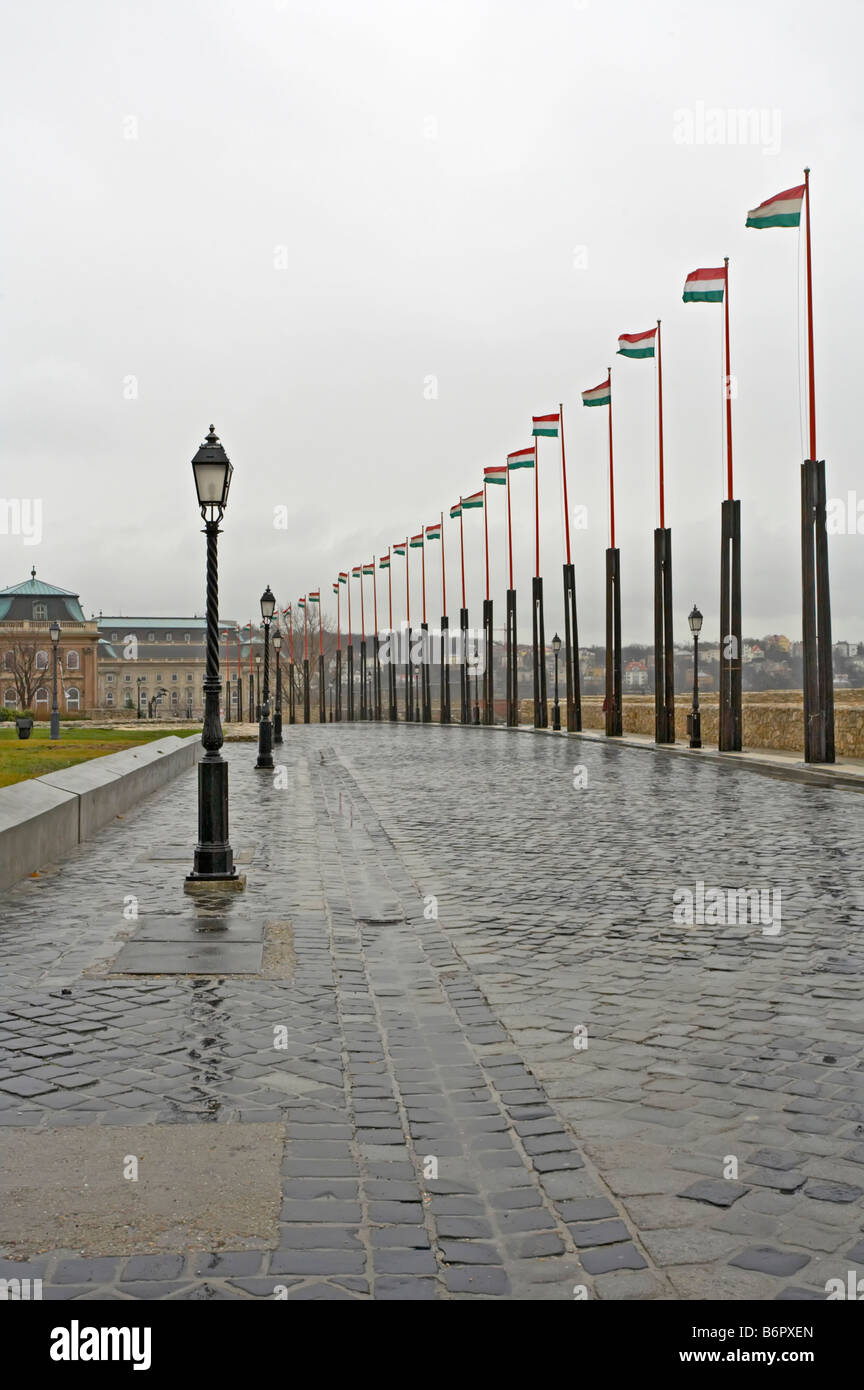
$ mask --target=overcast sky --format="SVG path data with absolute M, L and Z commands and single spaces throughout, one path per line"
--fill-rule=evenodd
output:
M 832 498 L 864 490 L 860 461 L 862 6 L 847 0 L 819 6 L 786 0 L 718 4 L 631 0 L 111 0 L 10 0 L 3 19 L 0 71 L 3 158 L 2 371 L 3 498 L 43 499 L 42 542 L 0 534 L 0 584 L 38 576 L 79 592 L 86 612 L 178 615 L 202 611 L 204 551 L 189 462 L 212 420 L 236 467 L 221 545 L 222 615 L 247 620 L 268 582 L 282 604 L 319 585 L 328 602 L 336 572 L 371 558 L 482 484 L 482 469 L 530 442 L 531 415 L 564 406 L 571 509 L 587 507 L 588 529 L 573 531 L 581 641 L 603 640 L 604 549 L 608 543 L 606 410 L 583 410 L 579 395 L 613 368 L 617 533 L 621 554 L 624 642 L 652 640 L 652 531 L 656 523 L 655 366 L 614 357 L 618 336 L 663 322 L 667 519 L 672 528 L 676 635 L 682 641 L 693 602 L 706 612 L 705 637 L 717 637 L 722 479 L 722 306 L 682 304 L 685 273 L 730 259 L 735 490 L 742 503 L 744 635 L 800 634 L 800 462 L 806 451 L 799 369 L 803 230 L 744 231 L 747 210 L 812 172 L 818 444 Z M 560 458 L 554 442 L 541 441 L 540 487 L 548 637 L 561 620 Z M 830 555 L 835 638 L 864 638 L 863 535 L 832 536 Z M 523 632 L 533 569 L 533 486 L 526 471 L 514 476 L 514 551 Z M 489 518 L 498 627 L 506 588 L 503 489 L 493 489 Z M 478 623 L 482 576 L 482 513 L 465 517 L 470 610 Z M 458 609 L 458 526 L 446 521 L 449 607 Z M 733 144 L 729 108 L 760 112 L 759 130 Z M 429 619 L 440 613 L 440 550 L 428 548 Z M 394 561 L 395 619 L 402 617 L 404 562 Z M 278 507 L 288 507 L 288 529 L 273 526 Z M 412 553 L 416 613 L 420 566 Z

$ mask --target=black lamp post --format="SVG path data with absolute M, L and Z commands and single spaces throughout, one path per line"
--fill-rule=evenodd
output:
M 334 687 L 332 681 L 329 685 L 329 722 L 333 722 L 333 693 Z
M 60 732 L 57 678 L 58 646 L 61 634 L 59 622 L 55 619 L 51 624 L 49 629 L 52 646 L 52 706 L 50 722 L 50 740 L 59 740 Z
M 559 656 L 561 645 L 561 638 L 556 632 L 552 640 L 552 647 L 554 655 L 554 698 L 553 721 L 553 731 L 560 731 L 561 727 L 559 697 Z
M 264 632 L 263 687 L 260 706 L 258 756 L 256 763 L 256 769 L 270 770 L 274 767 L 272 753 L 272 738 L 273 732 L 269 707 L 269 666 L 270 626 L 276 606 L 276 601 L 268 585 L 261 597 L 260 603 Z M 260 670 L 261 657 L 255 659 Z
M 688 719 L 688 731 L 690 735 L 689 745 L 691 749 L 698 749 L 702 747 L 701 736 L 701 715 L 699 709 L 698 682 L 698 642 L 703 620 L 703 615 L 695 605 L 688 617 L 688 621 L 694 640 L 694 662 L 692 712 Z
M 276 674 L 276 688 L 273 727 L 273 744 L 282 744 L 282 693 L 281 670 L 281 657 L 282 635 L 277 629 L 273 637 L 273 644 L 275 652 Z
M 221 684 L 219 664 L 218 545 L 219 527 L 227 502 L 233 468 L 212 424 L 207 437 L 192 460 L 197 496 L 206 536 L 206 608 L 207 628 L 204 720 L 202 734 L 203 757 L 198 764 L 198 842 L 195 849 L 193 871 L 186 879 L 190 884 L 238 879 L 228 838 L 228 766 L 220 752 L 223 740 L 219 711 Z
M 146 680 L 146 677 L 139 676 L 137 679 L 137 718 L 142 719 L 142 687 Z

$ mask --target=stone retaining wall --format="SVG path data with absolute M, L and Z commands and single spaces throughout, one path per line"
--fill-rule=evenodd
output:
M 801 692 L 781 691 L 777 692 L 748 692 L 743 695 L 743 747 L 753 749 L 776 749 L 803 753 L 803 706 Z M 836 753 L 841 756 L 864 758 L 864 690 L 842 690 L 835 695 L 835 731 Z M 625 696 L 623 703 L 623 732 L 654 736 L 654 700 L 653 696 Z M 700 697 L 702 743 L 715 745 L 718 741 L 718 697 L 715 691 Z M 604 726 L 603 701 L 601 696 L 585 696 L 582 700 L 583 728 L 600 731 Z M 686 717 L 691 708 L 691 699 L 679 696 L 676 700 L 676 735 L 679 740 L 686 739 Z M 523 700 L 520 707 L 522 723 L 533 722 L 533 701 Z M 565 717 L 564 704 L 561 700 L 562 723 Z M 550 725 L 552 717 L 552 701 L 549 701 Z

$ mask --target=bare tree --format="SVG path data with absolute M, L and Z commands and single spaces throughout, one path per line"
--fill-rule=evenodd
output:
M 3 661 L 3 675 L 7 678 L 11 676 L 15 686 L 19 707 L 23 709 L 31 709 L 37 689 L 47 681 L 47 666 L 37 666 L 37 654 L 46 648 L 35 639 L 27 641 L 17 640 L 5 649 Z

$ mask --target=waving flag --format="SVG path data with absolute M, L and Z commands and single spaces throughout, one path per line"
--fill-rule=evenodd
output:
M 358 565 L 353 567 L 351 573 L 353 577 L 360 577 L 362 572 L 362 567 Z
M 775 227 L 800 227 L 801 208 L 805 192 L 805 184 L 783 191 L 767 200 L 748 213 L 745 226 L 760 229 Z
M 348 572 L 339 572 L 339 583 L 343 584 L 347 584 L 348 580 Z
M 388 552 L 388 554 L 381 556 L 379 560 L 379 569 L 390 569 L 390 556 Z
M 405 557 L 406 553 L 406 543 L 397 543 L 392 546 L 393 553 L 401 557 Z
M 364 576 L 374 576 L 374 562 L 362 565 L 362 572 Z
M 297 608 L 305 609 L 306 605 L 306 598 L 300 598 L 297 602 Z
M 338 581 L 333 583 L 332 590 L 333 588 L 333 593 L 338 595 L 339 591 L 339 586 Z
M 559 431 L 559 414 L 555 413 L 532 418 L 532 436 L 558 437 Z
M 430 540 L 441 540 L 442 531 L 440 522 L 426 526 L 426 538 Z
M 316 604 L 320 603 L 320 591 L 311 591 L 308 595 L 308 602 L 311 604 Z
M 462 505 L 463 509 L 479 508 L 483 508 L 483 490 L 462 499 Z
M 410 538 L 410 548 L 422 548 L 424 543 L 423 532 L 415 535 Z
M 599 406 L 611 404 L 611 383 L 609 377 L 607 380 L 596 387 L 581 393 L 584 406 Z
M 619 336 L 618 343 L 618 354 L 630 358 L 653 358 L 655 354 L 655 340 L 657 331 L 656 327 L 645 332 L 637 334 L 624 334 Z
M 461 517 L 462 513 L 462 508 L 461 503 L 453 506 L 450 510 L 449 514 L 451 519 L 457 519 Z
M 534 468 L 535 454 L 534 446 L 514 452 L 507 455 L 507 467 L 510 469 L 529 468 Z
M 484 482 L 487 484 L 495 484 L 506 485 L 507 477 L 507 466 L 503 465 L 484 468 Z
M 722 266 L 718 268 L 699 269 L 688 275 L 685 284 L 683 296 L 683 302 L 723 302 L 726 280 L 726 269 Z

